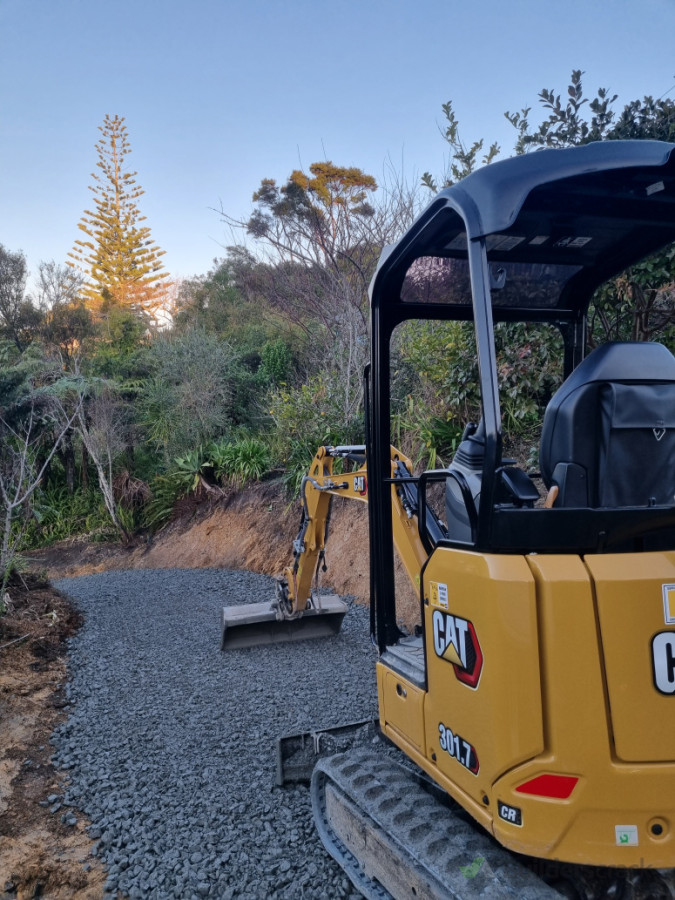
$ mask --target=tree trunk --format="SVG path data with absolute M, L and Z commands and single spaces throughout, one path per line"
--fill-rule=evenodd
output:
M 89 487 L 89 455 L 83 440 L 81 451 L 81 482 L 83 491 L 87 491 Z
M 72 496 L 74 492 L 75 468 L 75 454 L 72 440 L 73 436 L 73 432 L 70 428 L 64 436 L 64 451 L 62 455 L 62 459 L 64 466 L 67 491 L 68 495 Z

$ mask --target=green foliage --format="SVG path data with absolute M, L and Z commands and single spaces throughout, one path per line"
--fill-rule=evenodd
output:
M 175 476 L 174 473 L 159 474 L 151 481 L 150 488 L 153 496 L 143 510 L 142 517 L 143 525 L 152 531 L 158 530 L 165 525 L 171 516 L 175 503 L 187 493 L 184 480 Z
M 439 460 L 447 462 L 467 422 L 477 422 L 481 415 L 477 360 L 472 326 L 468 323 L 412 321 L 400 327 L 395 336 L 396 360 L 400 368 L 407 364 L 410 368 L 393 398 L 393 440 L 417 463 L 427 461 L 432 468 Z M 539 425 L 546 405 L 562 378 L 562 338 L 557 330 L 544 326 L 499 323 L 494 330 L 504 431 L 512 438 L 530 438 Z
M 395 446 L 412 459 L 414 468 L 434 468 L 447 466 L 461 438 L 462 429 L 452 413 L 440 414 L 423 399 L 410 393 L 403 401 L 396 404 L 396 411 L 392 412 L 391 423 L 391 440 Z
M 658 340 L 673 348 L 675 337 L 675 244 L 628 269 L 615 279 L 601 287 L 594 296 L 589 312 L 589 345 L 594 346 L 610 341 L 626 340 L 637 341 Z
M 449 165 L 439 185 L 437 181 L 429 172 L 425 172 L 422 177 L 422 184 L 435 193 L 441 188 L 450 186 L 473 172 L 478 164 L 486 165 L 493 161 L 500 153 L 500 147 L 496 142 L 492 144 L 479 160 L 478 154 L 483 150 L 484 140 L 480 139 L 467 146 L 460 137 L 459 125 L 451 100 L 442 105 L 443 112 L 446 122 L 445 130 L 441 131 L 451 150 L 451 156 Z
M 216 479 L 222 483 L 229 483 L 236 487 L 240 487 L 252 481 L 259 481 L 269 470 L 271 462 L 271 457 L 269 448 L 265 442 L 255 437 L 245 437 L 232 442 L 223 440 L 210 444 L 206 449 L 204 467 L 210 467 Z
M 350 216 L 369 218 L 375 212 L 368 201 L 368 196 L 378 188 L 374 178 L 355 167 L 339 167 L 328 161 L 310 164 L 311 177 L 299 170 L 294 170 L 285 185 L 279 188 L 273 179 L 263 179 L 259 189 L 253 194 L 253 199 L 258 205 L 248 224 L 248 231 L 254 238 L 269 237 L 275 222 L 283 222 L 296 232 L 295 239 L 303 242 L 310 234 L 316 239 L 316 245 L 326 255 L 330 254 L 329 246 L 334 243 L 336 230 L 347 228 Z
M 530 149 L 544 147 L 552 148 L 573 146 L 599 140 L 648 139 L 671 141 L 675 138 L 675 102 L 666 98 L 655 100 L 649 96 L 629 102 L 618 115 L 613 107 L 618 97 L 604 88 L 599 88 L 595 97 L 590 100 L 584 95 L 581 70 L 573 70 L 565 102 L 561 102 L 561 95 L 550 89 L 542 89 L 538 95 L 540 104 L 548 113 L 548 117 L 542 121 L 535 131 L 530 130 L 529 116 L 531 107 L 522 110 L 518 113 L 505 113 L 506 119 L 519 131 L 515 149 L 517 155 Z
M 227 431 L 232 421 L 233 381 L 237 373 L 236 356 L 232 348 L 214 335 L 195 328 L 182 333 L 158 337 L 153 342 L 149 355 L 149 363 L 152 374 L 145 384 L 140 400 L 141 418 L 151 444 L 167 461 L 213 439 Z
M 171 476 L 180 487 L 182 495 L 195 491 L 199 484 L 202 471 L 205 461 L 205 456 L 201 446 L 193 450 L 181 457 L 177 457 L 174 461 L 174 467 L 170 473 Z
M 295 493 L 319 446 L 355 443 L 364 443 L 363 421 L 360 415 L 345 419 L 343 396 L 344 387 L 337 378 L 331 378 L 327 373 L 319 372 L 303 384 L 296 387 L 281 386 L 271 394 L 270 413 L 274 421 L 275 429 L 270 438 L 272 454 L 276 462 L 284 468 L 286 486 Z
M 77 490 L 72 494 L 68 494 L 65 484 L 51 481 L 47 487 L 37 492 L 32 505 L 32 517 L 25 534 L 25 545 L 29 547 L 39 547 L 77 535 L 91 535 L 95 533 L 110 537 L 115 535 L 100 492 L 93 487 L 86 490 Z
M 151 498 L 144 508 L 142 514 L 142 523 L 151 530 L 157 530 L 166 524 L 172 513 L 175 502 L 195 491 L 199 485 L 205 463 L 204 450 L 200 447 L 190 451 L 181 457 L 174 459 L 172 467 L 164 474 L 159 474 L 150 481 Z
M 0 336 L 13 342 L 19 353 L 23 352 L 33 339 L 42 320 L 42 314 L 25 295 L 27 274 L 26 259 L 21 251 L 13 253 L 0 244 Z
M 129 537 L 133 536 L 138 526 L 140 519 L 138 512 L 135 508 L 119 503 L 116 507 L 116 513 L 117 519 L 121 527 L 123 534 Z
M 279 338 L 275 340 L 266 342 L 261 351 L 261 374 L 264 380 L 274 385 L 279 385 L 287 381 L 292 365 L 292 354 L 284 339 Z
M 192 494 L 201 488 L 208 488 L 208 480 L 239 488 L 250 482 L 259 480 L 269 471 L 271 459 L 269 448 L 265 442 L 255 437 L 243 437 L 233 441 L 223 439 L 211 442 L 206 448 L 199 447 L 175 459 L 171 467 L 165 474 L 157 475 L 151 482 L 152 497 L 143 510 L 142 520 L 144 525 L 152 530 L 160 528 L 167 522 L 177 501 Z

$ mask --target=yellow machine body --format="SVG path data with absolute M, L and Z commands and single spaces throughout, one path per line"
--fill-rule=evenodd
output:
M 601 555 L 493 555 L 440 547 L 435 550 L 423 571 L 425 680 L 400 675 L 383 656 L 376 666 L 382 731 L 509 849 L 545 859 L 621 867 L 671 867 L 675 859 L 675 718 L 672 707 L 675 684 L 675 556 L 674 552 Z

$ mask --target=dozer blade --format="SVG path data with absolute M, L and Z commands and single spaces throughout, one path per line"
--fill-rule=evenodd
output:
M 304 611 L 301 617 L 294 619 L 277 619 L 277 612 L 270 602 L 243 605 L 234 607 L 224 607 L 222 613 L 221 650 L 235 649 L 330 636 L 338 634 L 348 606 L 336 595 L 322 595 L 320 599 L 320 608 L 310 608 Z
M 369 745 L 378 740 L 380 734 L 378 720 L 371 719 L 277 738 L 277 772 L 276 783 L 279 787 L 292 783 L 310 783 L 315 764 L 321 758 L 350 750 L 355 746 Z

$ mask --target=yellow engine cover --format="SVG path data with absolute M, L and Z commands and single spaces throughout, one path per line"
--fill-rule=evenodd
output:
M 675 553 L 609 554 L 584 558 L 559 555 L 505 556 L 437 547 L 425 569 L 423 582 L 425 679 L 408 679 L 384 662 L 377 664 L 381 724 L 386 733 L 504 844 L 513 850 L 544 858 L 597 865 L 672 867 L 675 863 Z

